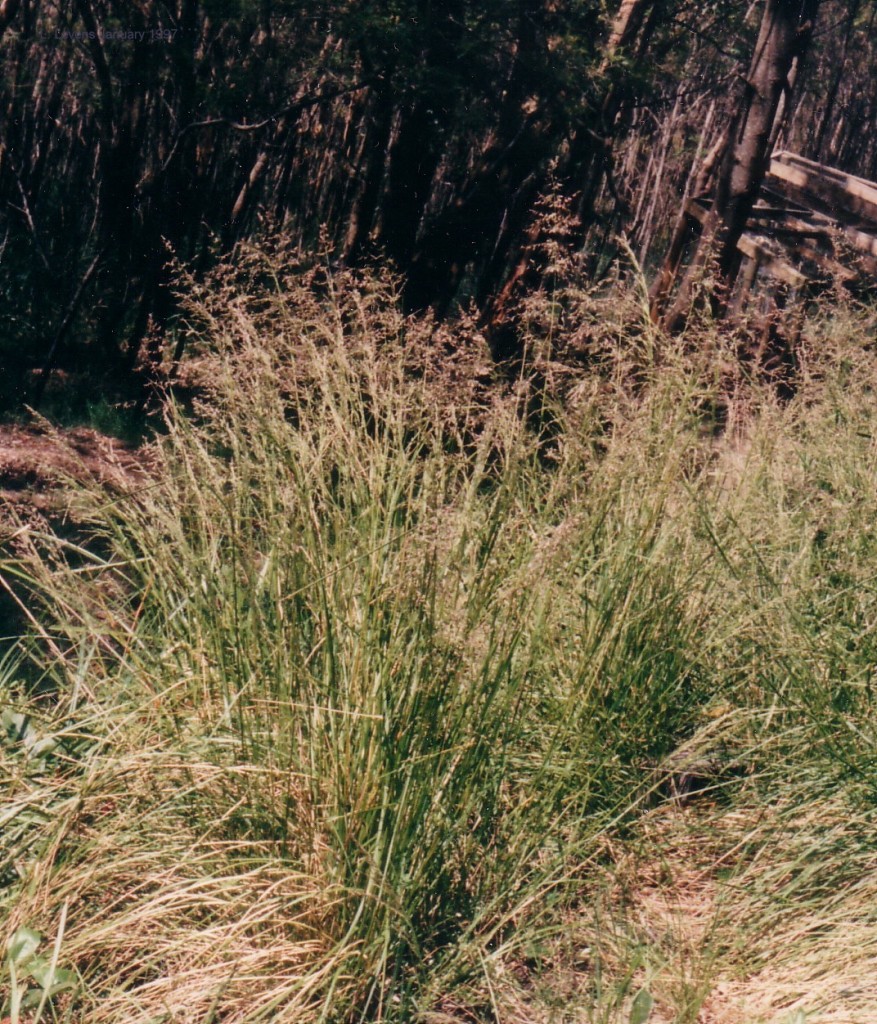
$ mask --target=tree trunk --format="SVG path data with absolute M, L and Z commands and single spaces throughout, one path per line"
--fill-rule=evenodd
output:
M 694 257 L 686 272 L 674 305 L 664 319 L 664 326 L 671 331 L 681 330 L 687 322 L 696 288 L 710 259 L 715 256 L 717 267 L 717 283 L 710 297 L 715 314 L 722 314 L 739 268 L 740 256 L 737 247 L 764 179 L 770 159 L 770 139 L 782 95 L 789 86 L 788 77 L 795 59 L 801 60 L 807 50 L 820 0 L 767 0 L 755 49 L 739 107 L 726 135 L 724 154 L 719 167 L 713 201 Z
M 380 203 L 380 197 L 384 184 L 387 157 L 391 136 L 394 111 L 394 99 L 390 89 L 385 82 L 380 82 L 373 92 L 361 128 L 366 140 L 361 165 L 356 169 L 361 184 L 350 215 L 343 253 L 345 261 L 356 262 L 369 253 L 372 233 Z
M 1 40 L 9 25 L 14 18 L 20 5 L 20 0 L 0 0 L 0 38 Z
M 567 155 L 557 173 L 569 192 L 578 192 L 575 210 L 577 229 L 567 240 L 570 247 L 581 243 L 590 225 L 594 202 L 607 174 L 611 174 L 612 145 L 624 99 L 619 83 L 610 75 L 613 58 L 632 51 L 646 19 L 661 4 L 663 0 L 622 0 L 607 39 L 605 56 L 600 66 L 600 73 L 606 76 L 606 87 L 600 106 L 601 136 L 588 128 L 581 128 L 571 137 Z M 485 318 L 493 352 L 505 355 L 515 349 L 513 312 L 519 297 L 537 286 L 544 274 L 544 260 L 538 256 L 544 228 L 541 218 L 530 211 L 529 223 L 524 225 L 524 211 L 518 211 L 519 227 L 516 248 L 512 248 L 510 232 L 503 255 L 505 263 L 504 281 L 499 273 L 482 293 L 486 306 Z M 532 188 L 528 200 L 532 201 L 538 195 L 538 188 Z
M 823 109 L 813 141 L 810 156 L 816 160 L 824 160 L 823 147 L 829 127 L 834 122 L 835 106 L 848 59 L 850 42 L 852 38 L 855 22 L 860 6 L 860 0 L 852 0 L 847 16 L 841 53 L 835 65 L 834 71 L 829 88 L 824 100 Z
M 635 39 L 649 10 L 654 6 L 654 0 L 623 0 L 613 23 L 607 47 L 607 54 L 601 70 L 605 71 L 612 59 L 618 52 L 628 49 Z

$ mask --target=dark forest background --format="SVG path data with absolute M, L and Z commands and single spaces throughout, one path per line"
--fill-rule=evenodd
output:
M 176 349 L 173 258 L 200 275 L 242 240 L 271 233 L 344 266 L 386 260 L 403 275 L 405 305 L 446 317 L 474 303 L 499 357 L 515 351 L 514 299 L 541 281 L 540 242 L 556 227 L 545 211 L 560 199 L 566 211 L 561 244 L 584 255 L 588 275 L 596 280 L 613 264 L 622 237 L 649 273 L 664 254 L 681 205 L 706 157 L 726 140 L 750 88 L 747 78 L 766 8 L 789 8 L 808 44 L 791 53 L 770 142 L 868 178 L 877 178 L 877 147 L 871 126 L 877 113 L 877 5 L 860 0 L 799 3 L 671 0 L 441 0 L 141 0 L 4 0 L 0 5 L 0 361 L 6 406 L 39 399 L 50 369 L 83 372 L 96 387 L 136 378 L 131 372 Z

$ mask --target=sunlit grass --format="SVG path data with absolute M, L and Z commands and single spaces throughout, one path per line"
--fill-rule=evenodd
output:
M 4 664 L 0 775 L 0 903 L 5 937 L 36 935 L 37 948 L 8 957 L 1 981 L 5 1015 L 88 1022 L 568 1020 L 695 1020 L 721 978 L 753 982 L 772 965 L 785 979 L 757 1012 L 777 1022 L 788 1009 L 822 1013 L 833 1001 L 817 962 L 851 920 L 871 950 L 869 810 L 876 780 L 871 692 L 875 613 L 873 524 L 877 519 L 870 361 L 854 335 L 823 327 L 819 355 L 806 363 L 798 396 L 783 406 L 759 383 L 738 378 L 729 429 L 713 437 L 709 410 L 730 395 L 707 355 L 661 340 L 607 350 L 573 389 L 544 365 L 493 391 L 447 376 L 425 347 L 426 326 L 402 317 L 386 290 L 363 281 L 312 282 L 262 266 L 263 289 L 218 288 L 191 301 L 203 396 L 186 415 L 170 402 L 151 482 L 120 497 L 82 490 L 75 499 L 82 535 L 75 545 L 29 528 L 14 531 L 1 568 L 12 593 L 26 597 L 32 633 L 21 649 L 29 667 Z M 700 903 L 687 905 L 671 879 L 689 862 Z M 667 801 L 687 772 L 705 792 L 689 804 Z M 663 918 L 653 895 L 667 887 L 682 909 Z M 485 355 L 476 349 L 454 365 L 477 369 Z M 801 955 L 775 956 L 779 937 Z

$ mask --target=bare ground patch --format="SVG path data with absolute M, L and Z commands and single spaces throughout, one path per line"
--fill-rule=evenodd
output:
M 35 514 L 50 520 L 70 518 L 70 487 L 79 483 L 99 483 L 113 494 L 143 484 L 148 477 L 150 461 L 147 450 L 104 435 L 91 428 L 54 429 L 46 425 L 16 425 L 0 425 L 0 522 L 8 525 L 16 519 L 30 520 Z

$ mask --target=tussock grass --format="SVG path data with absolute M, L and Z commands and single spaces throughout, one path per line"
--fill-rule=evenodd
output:
M 797 397 L 784 405 L 740 372 L 730 387 L 721 342 L 706 334 L 698 350 L 651 335 L 631 304 L 636 342 L 601 341 L 586 373 L 564 366 L 552 338 L 538 337 L 513 382 L 489 384 L 483 347 L 458 338 L 443 369 L 431 324 L 402 317 L 387 287 L 251 255 L 231 278 L 190 293 L 190 327 L 201 396 L 185 414 L 169 400 L 150 483 L 117 498 L 79 486 L 77 515 L 90 531 L 75 544 L 23 526 L 12 533 L 1 570 L 13 594 L 27 593 L 33 631 L 18 649 L 29 671 L 11 657 L 3 665 L 4 732 L 0 737 L 0 905 L 6 938 L 34 935 L 35 950 L 6 946 L 5 1014 L 90 1022 L 572 1020 L 696 1020 L 709 999 L 732 1021 L 735 991 L 766 1021 L 799 1009 L 839 1021 L 830 957 L 868 1005 L 872 929 L 874 734 L 871 702 L 874 602 L 873 372 L 859 313 L 847 325 L 813 322 Z M 698 771 L 706 793 L 681 807 L 668 780 Z M 726 430 L 712 429 L 721 404 Z

